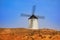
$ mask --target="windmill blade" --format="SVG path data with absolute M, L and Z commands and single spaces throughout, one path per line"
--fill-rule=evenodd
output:
M 36 16 L 41 19 L 45 19 L 45 17 L 43 16 Z
M 30 17 L 32 15 L 25 14 L 21 14 L 21 16 Z
M 32 9 L 32 14 L 34 15 L 36 7 L 35 4 Z

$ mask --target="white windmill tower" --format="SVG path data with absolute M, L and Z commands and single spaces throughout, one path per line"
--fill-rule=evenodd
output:
M 33 15 L 21 14 L 21 16 L 26 16 L 30 18 L 28 18 L 29 22 L 29 29 L 39 29 L 38 24 L 38 18 L 42 18 L 43 20 L 44 16 L 35 16 L 34 11 L 35 13 L 35 8 L 36 6 L 34 4 L 32 14 Z

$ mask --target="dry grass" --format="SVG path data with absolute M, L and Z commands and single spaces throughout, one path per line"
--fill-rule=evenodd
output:
M 42 29 L 34 30 L 21 28 L 0 28 L 0 40 L 60 40 L 60 31 L 53 30 L 49 29 Z

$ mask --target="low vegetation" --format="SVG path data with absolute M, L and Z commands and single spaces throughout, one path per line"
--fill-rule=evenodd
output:
M 34 30 L 30 29 L 18 28 L 0 28 L 0 40 L 60 40 L 60 31 L 58 31 L 50 29 L 42 29 Z

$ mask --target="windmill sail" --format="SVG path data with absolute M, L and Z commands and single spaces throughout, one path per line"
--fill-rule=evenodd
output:
M 32 15 L 34 15 L 36 7 L 35 4 L 32 9 Z

